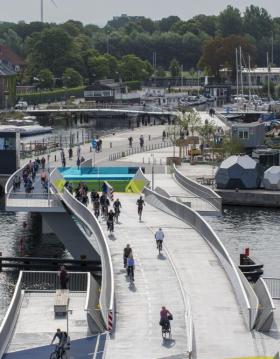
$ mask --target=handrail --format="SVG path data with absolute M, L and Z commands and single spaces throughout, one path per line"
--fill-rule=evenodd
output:
M 6 198 L 7 196 L 11 191 L 13 187 L 13 181 L 15 177 L 16 176 L 17 176 L 22 173 L 25 168 L 28 164 L 28 162 L 24 164 L 24 165 L 11 175 L 6 183 L 5 188 L 5 194 Z
M 252 288 L 247 280 L 243 282 L 241 278 L 242 274 L 238 271 L 236 266 L 222 243 L 216 234 L 207 222 L 195 211 L 185 205 L 167 198 L 145 187 L 143 192 L 146 197 L 146 201 L 151 203 L 151 204 L 159 209 L 179 218 L 187 223 L 197 230 L 210 246 L 213 251 L 221 262 L 226 272 L 231 283 L 240 306 L 246 323 L 249 329 L 253 329 L 255 325 L 257 308 L 256 308 L 254 303 L 258 303 L 256 296 L 251 292 Z M 250 302 L 247 293 L 251 293 Z M 252 306 L 250 303 L 251 300 Z
M 108 323 L 108 313 L 114 313 L 114 278 L 112 261 L 108 245 L 103 230 L 93 214 L 89 209 L 76 199 L 74 197 L 66 188 L 57 189 L 58 194 L 62 200 L 66 205 L 80 220 L 86 226 L 94 233 L 98 242 L 101 256 L 102 270 L 102 282 L 100 294 L 100 307 L 104 323 Z M 51 182 L 53 187 L 56 188 L 56 181 L 64 178 L 56 168 L 51 174 Z
M 109 155 L 109 161 L 114 161 L 119 159 L 123 157 L 126 157 L 131 155 L 140 153 L 145 152 L 156 150 L 163 148 L 171 147 L 172 145 L 172 143 L 168 141 L 162 141 L 162 142 L 151 144 L 141 147 L 143 148 L 136 146 L 138 147 L 133 147 L 127 150 L 117 152 Z
M 18 313 L 22 297 L 21 282 L 22 284 L 22 272 L 20 272 L 14 292 L 13 297 L 11 301 L 8 309 L 0 327 L 0 357 L 1 359 L 6 350 L 11 338 L 18 315 Z
M 174 163 L 173 166 L 175 178 L 181 186 L 182 186 L 187 190 L 193 193 L 198 196 L 202 199 L 206 201 L 211 205 L 215 207 L 219 212 L 222 212 L 222 198 L 214 191 L 212 189 L 202 185 L 185 176 L 179 171 L 175 165 Z

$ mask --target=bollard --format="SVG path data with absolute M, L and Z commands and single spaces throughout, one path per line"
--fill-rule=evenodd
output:
M 54 155 L 54 160 L 56 163 L 57 158 L 56 160 L 56 155 Z
M 90 152 L 92 152 L 92 146 L 90 146 Z
M 1 256 L 2 258 L 2 252 L 0 252 L 0 272 L 2 272 L 2 261 Z
M 110 142 L 110 148 L 112 148 L 112 142 Z

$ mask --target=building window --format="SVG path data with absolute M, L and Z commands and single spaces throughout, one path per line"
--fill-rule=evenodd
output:
M 249 137 L 248 131 L 239 131 L 239 138 L 242 139 L 248 139 Z

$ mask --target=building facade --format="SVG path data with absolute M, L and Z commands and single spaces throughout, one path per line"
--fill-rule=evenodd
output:
M 14 106 L 16 102 L 16 72 L 10 68 L 0 63 L 0 109 L 7 109 Z

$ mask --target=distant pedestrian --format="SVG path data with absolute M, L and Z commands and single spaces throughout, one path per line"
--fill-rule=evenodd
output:
M 129 143 L 129 147 L 132 148 L 133 141 L 133 137 L 131 135 L 128 139 Z
M 80 167 L 81 161 L 79 156 L 77 159 L 77 164 L 78 170 Z
M 60 288 L 63 289 L 67 289 L 68 285 L 69 278 L 67 270 L 66 270 L 65 266 L 61 266 L 61 269 L 59 274 Z
M 69 148 L 68 152 L 69 156 L 69 159 L 71 159 L 73 155 L 73 151 L 72 148 Z
M 43 157 L 42 156 L 41 161 L 42 168 L 44 171 L 45 167 L 46 159 Z
M 162 141 L 165 141 L 166 137 L 166 131 L 164 130 L 162 134 Z

